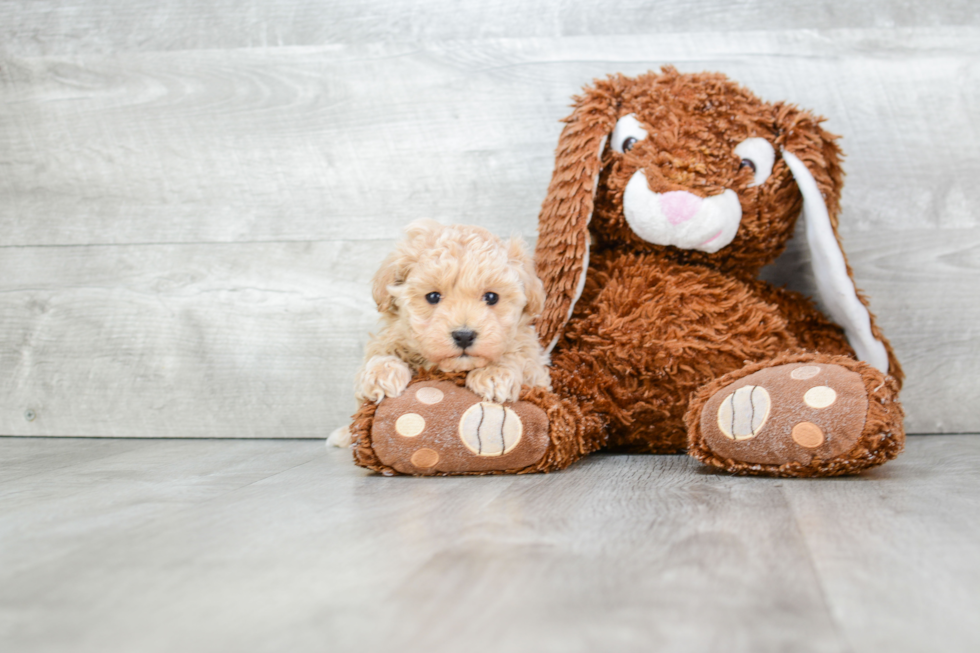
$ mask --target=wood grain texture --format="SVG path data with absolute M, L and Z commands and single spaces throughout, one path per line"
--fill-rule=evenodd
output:
M 907 368 L 908 431 L 975 432 L 980 419 L 971 408 L 980 395 L 976 381 L 980 218 L 980 10 L 971 2 L 908 3 L 870 2 L 843 10 L 828 2 L 640 3 L 563 2 L 532 10 L 508 0 L 468 5 L 371 0 L 365 3 L 258 2 L 0 2 L 0 311 L 5 327 L 0 334 L 0 434 L 199 437 L 318 437 L 344 421 L 352 408 L 349 388 L 366 334 L 375 321 L 366 283 L 403 224 L 421 216 L 532 236 L 547 185 L 559 128 L 572 94 L 592 78 L 615 72 L 634 74 L 671 62 L 686 71 L 722 70 L 768 99 L 789 99 L 825 115 L 848 153 L 842 232 L 858 279 Z M 804 253 L 795 247 L 768 274 L 809 290 Z
M 911 438 L 906 455 L 861 477 L 811 481 L 738 478 L 712 473 L 681 456 L 595 456 L 557 474 L 516 477 L 440 478 L 383 478 L 354 467 L 347 452 L 298 441 L 116 441 L 80 440 L 0 438 L 0 459 L 16 458 L 29 475 L 0 480 L 0 643 L 6 651 L 141 651 L 290 650 L 515 651 L 830 652 L 974 651 L 980 644 L 975 616 L 980 606 L 980 435 Z M 79 458 L 69 467 L 50 463 L 70 451 Z
M 912 438 L 905 456 L 858 481 L 818 486 L 815 482 L 787 483 L 782 488 L 811 555 L 815 572 L 822 580 L 822 588 L 835 622 L 841 625 L 843 637 L 856 650 L 877 651 L 927 649 L 937 645 L 951 651 L 971 651 L 980 648 L 980 623 L 974 616 L 980 609 L 980 566 L 977 561 L 977 534 L 973 529 L 980 505 L 976 491 L 980 454 L 977 437 Z
M 829 129 L 844 136 L 848 179 L 843 200 L 845 232 L 922 228 L 972 228 L 978 226 L 980 141 L 973 119 L 980 112 L 980 27 L 822 32 L 699 33 L 678 35 L 470 41 L 420 45 L 396 44 L 0 59 L 0 152 L 0 245 L 105 244 L 391 238 L 398 227 L 419 216 L 474 223 L 499 231 L 532 234 L 551 171 L 560 118 L 567 114 L 570 97 L 591 79 L 614 72 L 639 73 L 671 61 L 686 71 L 721 70 L 770 100 L 789 99 L 828 117 Z
M 7 276 L 0 283 L 0 318 L 6 326 L 0 340 L 0 366 L 3 370 L 0 433 L 97 436 L 178 437 L 323 437 L 353 413 L 353 374 L 376 313 L 366 282 L 389 248 L 370 242 L 41 248 L 6 249 Z
M 352 383 L 365 339 L 377 322 L 368 280 L 394 241 L 333 241 L 329 242 L 10 248 L 2 251 L 7 273 L 0 280 L 0 366 L 8 372 L 0 380 L 0 433 L 16 435 L 68 435 L 148 437 L 323 437 L 353 413 Z M 885 235 L 855 233 L 847 240 L 858 278 L 906 370 L 908 379 L 902 398 L 907 412 L 906 429 L 914 433 L 966 432 L 977 422 L 975 385 L 967 382 L 980 367 L 980 334 L 973 301 L 980 278 L 980 234 L 973 230 L 934 230 L 898 231 Z M 765 276 L 778 283 L 793 279 L 795 289 L 812 292 L 806 251 L 794 246 Z
M 888 0 L 868 0 L 843 6 L 831 0 L 802 1 L 798 0 L 692 0 L 683 4 L 666 0 L 620 0 L 613 6 L 601 0 L 565 0 L 529 5 L 519 0 L 488 0 L 477 3 L 460 3 L 453 0 L 338 0 L 326 4 L 309 0 L 171 0 L 161 3 L 132 0 L 47 0 L 43 2 L 0 1 L 0 44 L 17 55 L 80 54 L 98 52 L 250 48 L 395 41 L 435 41 L 495 38 L 526 38 L 674 33 L 678 32 L 919 27 L 980 25 L 980 9 L 970 0 L 895 3 Z

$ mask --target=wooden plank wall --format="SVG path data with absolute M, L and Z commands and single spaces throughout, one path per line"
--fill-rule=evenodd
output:
M 848 152 L 843 231 L 852 265 L 909 374 L 904 396 L 910 433 L 979 431 L 980 344 L 980 4 L 971 0 L 841 3 L 826 0 L 555 2 L 536 9 L 519 0 L 477 2 L 257 0 L 52 0 L 41 2 L 1 0 L 0 13 L 0 434 L 17 435 L 220 437 L 322 437 L 353 409 L 350 384 L 374 316 L 367 281 L 403 225 L 417 216 L 472 223 L 533 238 L 537 212 L 548 182 L 557 135 L 571 95 L 590 79 L 613 72 L 634 74 L 671 62 L 683 71 L 722 70 L 768 99 L 789 99 L 826 116 Z M 768 275 L 779 281 L 806 267 L 799 250 L 791 250 Z

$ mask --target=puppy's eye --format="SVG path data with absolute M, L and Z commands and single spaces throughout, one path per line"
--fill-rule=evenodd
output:
M 499 295 L 493 292 L 486 292 L 483 296 L 483 300 L 489 305 L 495 305 L 499 300 Z
M 629 114 L 619 119 L 614 129 L 612 136 L 611 146 L 613 150 L 619 153 L 623 153 L 633 148 L 637 142 L 647 138 L 647 132 L 634 114 Z
M 441 299 L 441 294 L 438 292 L 431 292 L 427 294 L 426 293 L 425 298 L 427 302 L 433 305 L 438 304 Z
M 775 152 L 773 147 L 765 138 L 754 137 L 742 141 L 734 150 L 735 155 L 740 158 L 740 170 L 747 167 L 753 171 L 753 180 L 749 187 L 759 186 L 765 182 L 771 174 L 775 158 Z

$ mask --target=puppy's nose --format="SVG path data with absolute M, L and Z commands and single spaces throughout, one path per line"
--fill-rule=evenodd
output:
M 472 345 L 475 340 L 477 335 L 475 331 L 468 329 L 459 329 L 452 332 L 452 336 L 453 340 L 457 346 L 464 350 Z

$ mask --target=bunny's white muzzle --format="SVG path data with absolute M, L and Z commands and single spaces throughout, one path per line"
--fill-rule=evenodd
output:
M 683 249 L 691 249 L 713 253 L 728 245 L 735 238 L 742 216 L 741 204 L 734 190 L 727 189 L 721 194 L 706 198 L 702 198 L 685 191 L 675 191 L 664 193 L 655 193 L 649 189 L 645 172 L 641 169 L 632 176 L 625 189 L 623 199 L 624 214 L 629 225 L 636 234 L 647 242 L 659 245 L 671 245 Z

